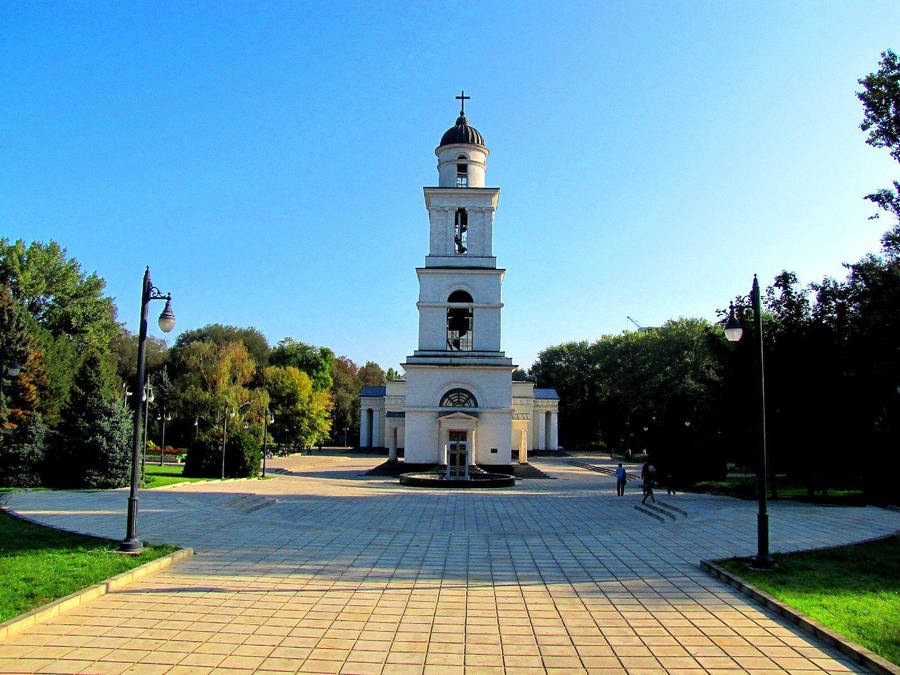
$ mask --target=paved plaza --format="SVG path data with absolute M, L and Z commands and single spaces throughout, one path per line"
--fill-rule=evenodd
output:
M 363 476 L 380 458 L 314 455 L 273 460 L 278 474 L 269 479 L 187 484 L 140 492 L 139 537 L 194 548 L 198 555 L 0 643 L 0 672 L 91 673 L 430 673 L 662 673 L 681 674 L 865 672 L 699 569 L 698 560 L 755 552 L 756 503 L 721 497 L 686 494 L 660 498 L 689 514 L 663 523 L 633 508 L 641 498 L 633 484 L 624 498 L 615 497 L 615 479 L 571 463 L 568 458 L 537 458 L 533 464 L 555 479 L 520 480 L 515 488 L 453 492 L 401 487 L 395 479 Z M 874 508 L 842 508 L 771 503 L 772 549 L 791 550 L 840 544 L 900 530 L 900 513 Z M 127 490 L 88 492 L 16 492 L 9 501 L 10 509 L 48 524 L 119 539 L 124 536 Z

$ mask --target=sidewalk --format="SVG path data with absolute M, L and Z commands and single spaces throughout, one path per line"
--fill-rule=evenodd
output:
M 624 499 L 615 497 L 615 478 L 574 466 L 562 458 L 540 458 L 534 464 L 558 480 L 529 480 L 499 491 L 430 491 L 399 486 L 395 479 L 358 476 L 380 459 L 315 455 L 272 460 L 289 473 L 270 480 L 204 484 L 140 492 L 139 536 L 195 548 L 197 556 L 0 644 L 0 672 L 206 673 L 294 672 L 361 673 L 687 673 L 864 672 L 699 570 L 698 560 L 754 552 L 755 504 L 722 497 L 680 494 L 672 502 L 690 514 L 687 519 L 662 524 L 633 509 L 641 494 L 632 487 Z M 900 513 L 873 508 L 853 509 L 778 503 L 770 505 L 773 550 L 790 550 L 837 544 L 890 533 L 900 528 Z M 124 535 L 126 491 L 67 493 L 45 491 L 13 494 L 9 507 L 40 521 L 120 539 Z

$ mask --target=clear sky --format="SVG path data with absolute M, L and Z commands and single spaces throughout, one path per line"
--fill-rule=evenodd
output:
M 715 310 L 749 288 L 754 271 L 766 286 L 781 269 L 795 270 L 804 283 L 844 274 L 841 265 L 876 249 L 887 220 L 867 221 L 875 209 L 861 197 L 899 177 L 887 153 L 864 145 L 857 79 L 874 70 L 884 48 L 900 49 L 900 2 L 480 2 L 476 3 L 284 2 L 33 2 L 0 0 L 0 237 L 59 241 L 83 266 L 105 278 L 123 321 L 136 330 L 142 269 L 150 264 L 156 286 L 173 294 L 179 332 L 214 322 L 257 327 L 273 343 L 286 336 L 395 368 L 417 346 L 416 267 L 423 265 L 429 233 L 421 186 L 437 184 L 435 145 L 459 113 L 455 95 L 465 88 L 469 120 L 483 135 L 490 150 L 486 184 L 502 188 L 494 230 L 494 253 L 506 271 L 502 345 L 515 362 L 527 368 L 544 346 L 631 329 L 626 315 L 650 326 L 681 316 L 713 318 Z

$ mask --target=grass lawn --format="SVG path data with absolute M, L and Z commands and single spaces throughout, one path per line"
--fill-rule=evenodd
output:
M 825 550 L 774 555 L 779 567 L 774 571 L 764 572 L 747 569 L 747 560 L 733 559 L 717 561 L 720 566 L 895 664 L 900 665 L 900 550 L 900 534 L 883 540 Z
M 100 539 L 67 533 L 22 521 L 0 511 L 0 622 L 8 620 L 47 603 L 131 569 L 176 550 L 174 546 L 164 545 L 145 548 L 139 556 L 130 556 L 117 553 L 119 542 Z
M 184 482 L 194 482 L 212 480 L 208 478 L 202 478 L 186 477 L 182 475 L 184 465 L 164 465 L 152 464 L 148 461 L 145 465 L 145 487 L 152 488 Z
M 806 486 L 781 480 L 777 486 L 777 499 L 782 500 L 804 501 L 822 504 L 847 505 L 846 506 L 864 505 L 868 503 L 861 488 L 836 487 L 829 487 L 826 496 L 820 493 L 810 498 Z M 707 481 L 700 481 L 685 489 L 692 492 L 723 494 L 741 498 L 756 499 L 757 491 L 757 479 L 753 477 L 730 477 L 723 480 Z M 769 487 L 769 493 L 771 497 L 771 481 Z

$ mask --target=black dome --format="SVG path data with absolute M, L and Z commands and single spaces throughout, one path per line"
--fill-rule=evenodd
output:
M 440 142 L 440 146 L 458 144 L 485 145 L 482 135 L 474 128 L 470 126 L 467 119 L 463 113 L 456 121 L 455 126 L 447 130 L 443 135 Z

